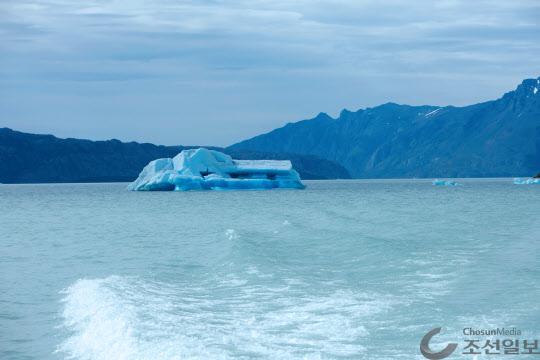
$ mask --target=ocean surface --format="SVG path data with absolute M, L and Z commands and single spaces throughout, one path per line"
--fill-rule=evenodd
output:
M 450 340 L 465 346 L 462 328 L 520 328 L 523 338 L 540 339 L 540 185 L 513 185 L 511 179 L 485 179 L 481 180 L 460 180 L 462 187 L 435 187 L 427 180 L 307 181 L 307 190 L 238 191 L 230 192 L 126 192 L 126 184 L 0 185 L 0 359 L 138 359 L 424 359 L 418 350 L 421 338 L 434 327 L 443 327 L 443 332 L 432 340 L 432 348 L 440 349 Z M 499 356 L 500 359 L 540 358 L 540 355 Z M 454 354 L 451 358 L 474 359 L 471 355 Z

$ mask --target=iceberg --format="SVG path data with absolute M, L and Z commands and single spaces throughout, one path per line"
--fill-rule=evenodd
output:
M 431 183 L 435 186 L 457 186 L 462 185 L 459 183 L 454 181 L 446 180 L 442 180 L 436 179 Z
M 234 160 L 228 155 L 217 151 L 204 148 L 184 150 L 173 158 L 164 158 L 151 161 L 143 169 L 136 180 L 128 185 L 128 190 L 139 191 L 177 191 L 200 190 L 223 190 L 284 188 L 299 189 L 305 188 L 301 181 L 299 174 L 294 170 L 289 160 Z
M 527 179 L 515 178 L 513 182 L 517 185 L 537 184 L 540 184 L 540 178 L 529 178 Z

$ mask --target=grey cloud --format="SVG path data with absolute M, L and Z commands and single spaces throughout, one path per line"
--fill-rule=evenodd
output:
M 0 4 L 0 35 L 1 39 L 0 74 L 0 121 L 10 118 L 5 124 L 17 128 L 17 123 L 36 124 L 37 130 L 51 132 L 71 129 L 88 131 L 87 116 L 76 112 L 76 104 L 94 120 L 92 134 L 108 134 L 112 137 L 145 140 L 149 129 L 139 133 L 126 129 L 131 121 L 143 122 L 156 110 L 156 135 L 165 127 L 182 130 L 177 140 L 161 135 L 164 142 L 207 143 L 225 144 L 266 129 L 322 111 L 336 112 L 343 107 L 356 108 L 390 101 L 457 105 L 487 99 L 511 88 L 524 77 L 540 75 L 539 55 L 540 7 L 538 1 L 476 1 L 454 0 L 436 1 L 294 0 L 130 1 L 6 0 Z M 126 115 L 121 109 L 149 101 L 141 111 Z M 186 122 L 197 117 L 190 131 L 171 120 L 180 117 Z M 98 94 L 121 91 L 113 103 Z M 39 120 L 33 120 L 31 110 L 40 104 Z M 62 110 L 62 93 L 73 105 Z M 410 93 L 411 78 L 418 84 L 415 95 Z M 51 91 L 56 95 L 46 101 L 44 94 Z M 25 108 L 14 106 L 15 102 L 23 104 Z

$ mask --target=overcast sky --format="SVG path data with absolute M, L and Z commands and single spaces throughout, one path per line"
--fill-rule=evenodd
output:
M 540 76 L 540 0 L 463 0 L 366 1 L 360 0 L 212 0 L 202 1 L 166 0 L 41 0 L 0 0 L 0 125 L 24 131 L 94 139 L 113 138 L 169 144 L 227 145 L 293 121 L 309 118 L 322 111 L 336 117 L 343 108 L 354 110 L 387 102 L 441 105 L 464 105 L 495 98 L 512 89 L 524 78 Z

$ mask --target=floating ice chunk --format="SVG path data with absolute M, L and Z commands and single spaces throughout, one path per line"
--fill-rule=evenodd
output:
M 513 182 L 517 185 L 521 185 L 536 184 L 540 184 L 540 178 L 529 178 L 527 179 L 515 178 Z
M 237 232 L 233 229 L 227 229 L 225 232 L 225 236 L 226 236 L 228 240 L 235 240 L 239 238 L 239 236 Z
M 149 191 L 160 191 L 215 190 L 292 188 L 301 190 L 305 187 L 302 183 L 299 174 L 293 169 L 290 160 L 233 160 L 230 156 L 220 152 L 203 148 L 184 150 L 173 158 L 158 159 L 150 162 L 141 172 L 138 178 L 128 186 L 128 190 Z
M 291 225 L 291 224 L 288 220 L 284 220 L 282 224 L 285 226 Z
M 457 186 L 462 185 L 459 183 L 454 181 L 446 180 L 442 180 L 437 179 L 433 180 L 432 184 L 436 186 Z

